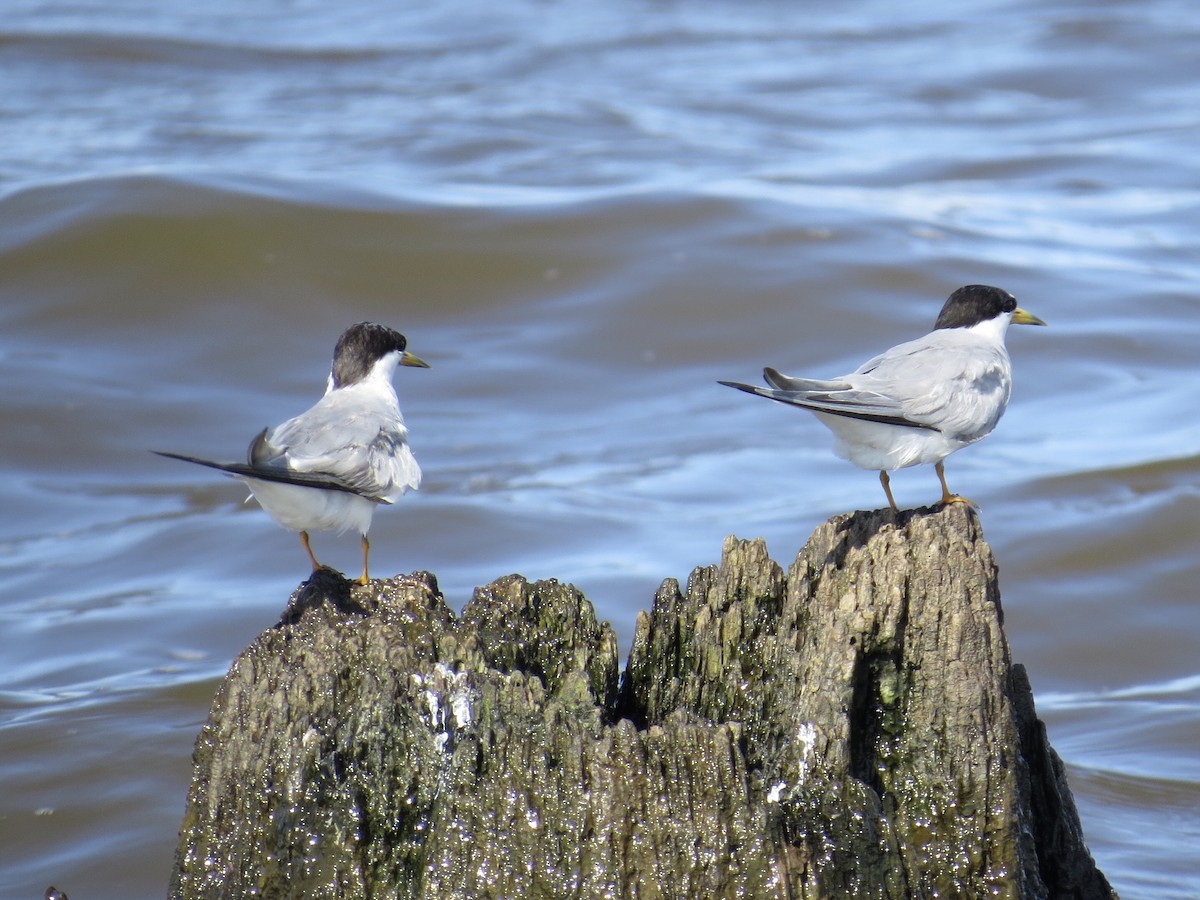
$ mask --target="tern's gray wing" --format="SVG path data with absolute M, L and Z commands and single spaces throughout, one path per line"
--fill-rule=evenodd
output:
M 804 392 L 813 391 L 824 392 L 845 389 L 851 386 L 843 380 L 826 380 L 794 377 L 785 375 L 771 367 L 766 367 L 763 371 L 764 380 L 773 388 L 784 391 L 797 392 Z
M 728 382 L 724 384 L 774 400 L 818 412 L 897 426 L 932 429 L 971 440 L 992 430 L 1006 406 L 1010 387 L 1010 371 L 1007 353 L 1000 347 L 976 339 L 968 333 L 942 330 L 894 348 L 874 358 L 849 375 L 830 380 L 788 377 L 769 367 L 763 374 L 771 389 Z
M 1011 365 L 1003 345 L 983 340 L 962 329 L 943 329 L 896 347 L 860 366 L 858 370 L 842 379 L 857 389 L 886 397 L 911 422 L 968 440 L 983 436 L 992 430 L 1006 407 L 1011 389 Z
M 278 426 L 251 446 L 251 461 L 255 466 L 274 467 L 282 465 L 293 472 L 330 477 L 354 492 L 378 502 L 391 502 L 408 490 L 420 486 L 420 469 L 408 446 L 407 430 L 395 404 L 381 404 L 378 397 L 362 396 L 349 391 L 332 391 L 308 411 Z
M 305 474 L 293 472 L 284 468 L 264 467 L 246 463 L 222 463 L 173 452 L 159 451 L 150 451 L 160 456 L 180 460 L 218 470 L 232 475 L 327 490 L 338 490 L 353 493 L 359 493 L 355 489 L 330 476 L 317 473 Z M 256 440 L 257 441 L 265 435 L 265 429 Z
M 918 424 L 908 421 L 904 408 L 891 397 L 873 390 L 857 389 L 848 378 L 825 380 L 787 376 L 768 366 L 764 371 L 764 379 L 776 390 L 754 389 L 754 393 L 782 402 L 800 406 L 807 409 L 871 421 L 910 426 Z
M 762 397 L 813 411 L 884 424 L 908 427 L 929 428 L 933 426 L 912 421 L 907 418 L 900 407 L 888 398 L 871 392 L 857 391 L 847 387 L 828 391 L 808 390 L 788 390 L 768 388 L 720 380 L 720 384 Z M 805 379 L 791 379 L 795 381 L 813 381 Z

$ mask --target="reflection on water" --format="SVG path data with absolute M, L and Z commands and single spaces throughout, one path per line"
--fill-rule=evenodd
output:
M 150 448 L 235 459 L 258 428 L 303 410 L 323 388 L 333 341 L 346 324 L 368 318 L 398 327 L 433 369 L 397 384 L 426 483 L 374 520 L 372 561 L 378 572 L 432 570 L 456 608 L 475 586 L 512 571 L 576 582 L 628 642 L 636 609 L 647 607 L 660 580 L 716 561 L 723 535 L 763 536 L 783 564 L 827 515 L 881 503 L 876 477 L 833 458 L 827 432 L 807 416 L 720 389 L 716 379 L 757 380 L 762 365 L 829 376 L 928 328 L 951 288 L 979 281 L 1005 286 L 1051 327 L 1009 334 L 1015 396 L 995 434 L 947 461 L 951 484 L 976 500 L 998 557 L 1013 657 L 1027 666 L 1054 745 L 1067 762 L 1089 843 L 1106 875 L 1125 896 L 1182 897 L 1200 891 L 1191 849 L 1200 830 L 1194 531 L 1200 454 L 1191 372 L 1196 344 L 1194 226 L 1195 27 L 1188 7 L 1159 0 L 1133 10 L 1070 11 L 997 4 L 967 22 L 949 5 L 902 13 L 863 2 L 813 23 L 777 5 L 632 8 L 510 3 L 503 11 L 429 8 L 156 4 L 54 6 L 29 1 L 5 13 L 0 114 L 19 124 L 0 148 L 0 332 L 6 514 L 0 522 L 0 619 L 5 630 L 0 895 L 38 896 L 47 884 L 93 897 L 151 896 L 164 891 L 198 726 L 228 661 L 277 615 L 306 568 L 302 551 L 230 482 L 156 459 Z M 892 485 L 902 506 L 930 503 L 939 489 L 928 467 L 897 472 Z M 326 536 L 320 548 L 338 568 L 355 569 L 358 541 Z

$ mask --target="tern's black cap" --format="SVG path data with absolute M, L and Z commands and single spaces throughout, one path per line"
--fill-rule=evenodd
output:
M 967 328 L 995 318 L 1001 314 L 1014 312 L 1017 308 L 1017 301 L 1010 293 L 1000 288 L 986 285 L 967 285 L 956 290 L 949 296 L 940 313 L 935 325 L 935 329 Z
M 344 387 L 358 382 L 368 374 L 377 361 L 392 352 L 404 352 L 407 342 L 404 335 L 386 326 L 367 322 L 362 322 L 347 329 L 340 337 L 335 346 L 332 369 L 334 387 Z

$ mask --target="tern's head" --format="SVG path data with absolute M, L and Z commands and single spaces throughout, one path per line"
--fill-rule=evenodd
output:
M 406 339 L 404 335 L 386 326 L 364 322 L 352 326 L 341 335 L 335 347 L 330 379 L 330 389 L 338 389 L 358 383 L 374 374 L 389 379 L 398 365 L 418 367 L 428 367 L 427 363 L 406 350 Z
M 1001 336 L 1009 323 L 1044 325 L 1042 320 L 1018 307 L 1016 299 L 1008 292 L 1000 288 L 984 285 L 968 285 L 955 290 L 946 301 L 935 324 L 935 329 L 974 328 L 985 323 L 995 323 L 1001 326 Z

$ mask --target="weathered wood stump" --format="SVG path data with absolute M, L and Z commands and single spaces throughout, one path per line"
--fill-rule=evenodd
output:
M 509 576 L 480 589 L 458 618 L 448 609 L 428 573 L 357 586 L 326 570 L 299 587 L 279 625 L 260 636 L 234 663 L 200 736 L 171 891 L 172 898 L 275 897 L 569 898 L 906 897 L 1114 898 L 1087 851 L 1061 763 L 1047 742 L 1023 669 L 1010 663 L 993 558 L 971 509 L 956 506 L 936 511 L 856 513 L 819 526 L 787 573 L 768 558 L 763 542 L 726 539 L 721 566 L 695 569 L 683 594 L 674 580 L 663 582 L 650 613 L 640 614 L 627 669 L 619 683 L 615 635 L 573 586 Z

